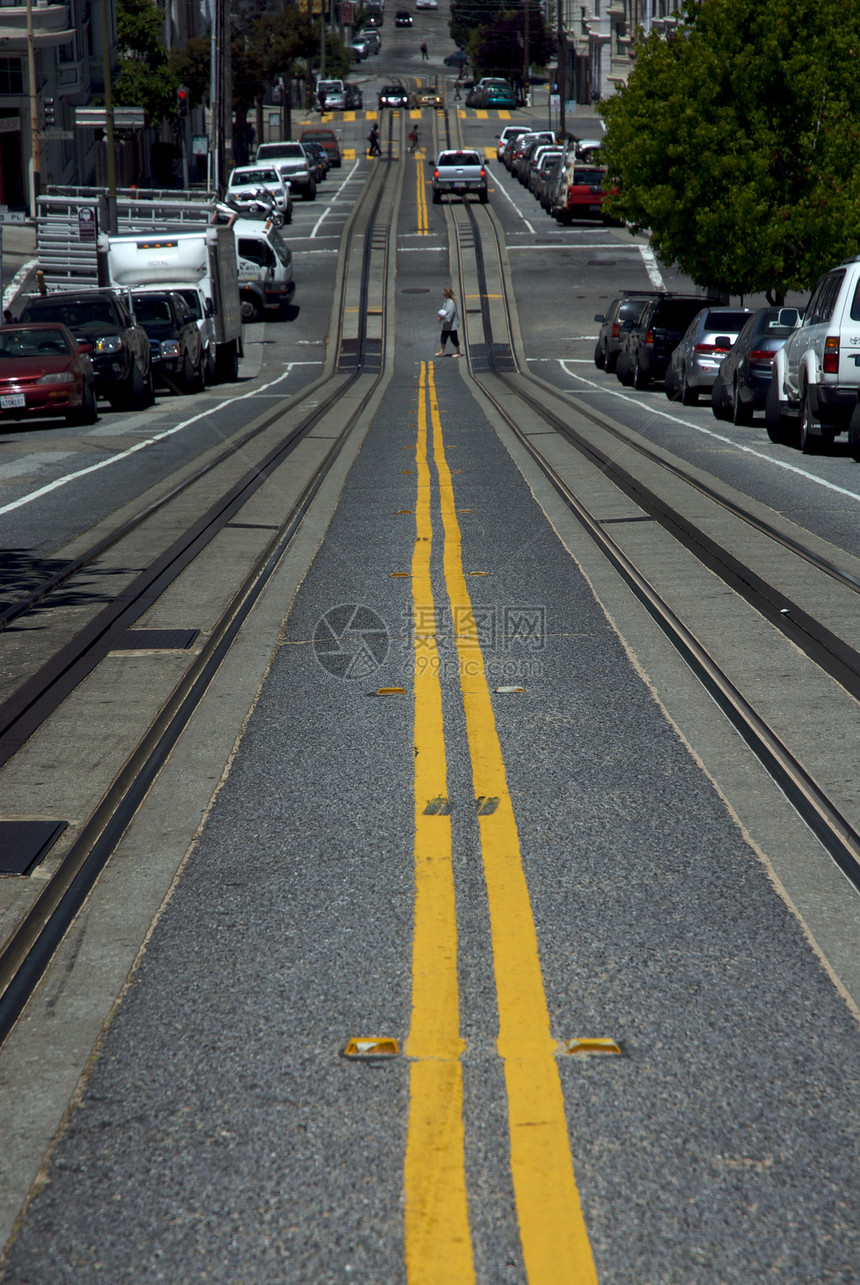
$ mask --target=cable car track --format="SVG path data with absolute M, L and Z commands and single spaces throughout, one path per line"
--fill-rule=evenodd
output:
M 586 505 L 577 497 L 511 409 L 511 395 L 577 451 L 757 611 L 855 699 L 860 698 L 860 653 L 705 531 L 664 497 L 568 421 L 571 412 L 606 434 L 615 453 L 620 442 L 638 458 L 698 494 L 778 548 L 792 555 L 852 595 L 860 594 L 860 578 L 697 477 L 676 462 L 665 458 L 592 409 L 571 402 L 564 394 L 532 376 L 517 359 L 517 335 L 513 305 L 504 264 L 500 230 L 490 209 L 465 203 L 448 207 L 463 301 L 479 296 L 480 306 L 464 311 L 480 318 L 480 335 L 468 334 L 469 367 L 485 395 L 600 550 L 613 565 L 851 882 L 860 889 L 860 833 L 746 698 Z
M 327 414 L 352 389 L 354 400 L 335 440 L 232 595 L 196 656 L 121 768 L 105 788 L 102 798 L 42 889 L 19 919 L 0 950 L 0 1043 L 7 1037 L 61 940 L 198 705 L 248 615 L 274 573 L 312 503 L 383 378 L 386 366 L 386 329 L 383 308 L 375 339 L 367 332 L 373 291 L 385 293 L 391 271 L 392 239 L 403 176 L 390 162 L 376 167 L 344 230 L 333 353 L 327 372 L 298 398 L 290 399 L 211 461 L 135 514 L 19 602 L 11 604 L 0 624 L 7 625 L 50 600 L 50 593 L 205 479 L 217 477 L 217 470 L 312 396 L 316 399 L 301 420 L 167 548 L 158 552 L 147 567 L 0 707 L 0 765 L 9 760 L 107 654 L 112 644 L 178 577 Z

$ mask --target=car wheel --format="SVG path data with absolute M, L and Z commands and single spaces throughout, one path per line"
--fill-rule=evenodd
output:
M 614 373 L 616 369 L 618 358 L 618 353 L 607 351 L 605 355 L 605 370 L 609 373 Z
M 798 444 L 802 454 L 813 454 L 818 452 L 823 444 L 820 433 L 813 433 L 812 429 L 816 422 L 809 408 L 809 391 L 808 386 L 804 385 L 801 396 L 801 401 L 799 421 Z
M 688 383 L 686 366 L 682 369 L 681 384 L 681 401 L 684 406 L 690 406 L 698 403 L 698 390 L 692 388 Z
M 791 436 L 791 426 L 785 416 L 781 413 L 777 381 L 773 378 L 768 388 L 765 405 L 765 426 L 769 438 L 774 444 L 787 445 Z
M 441 203 L 441 194 L 438 190 L 434 189 L 432 193 L 432 203 L 437 205 Z
M 734 426 L 751 426 L 754 418 L 753 408 L 744 403 L 741 398 L 739 382 L 736 377 L 733 383 L 731 411 L 731 418 Z
M 597 369 L 603 370 L 606 369 L 606 355 L 599 342 L 598 342 L 594 351 L 594 363 Z
M 678 392 L 673 368 L 669 366 L 664 379 L 664 391 L 668 400 L 673 401 L 677 400 L 678 396 Z
M 186 395 L 190 395 L 195 391 L 196 381 L 196 373 L 189 354 L 186 350 L 184 358 L 182 369 L 179 381 L 179 389 Z
M 485 190 L 481 190 L 479 193 L 479 197 L 480 203 L 484 204 L 488 204 L 488 192 Z
M 625 386 L 629 386 L 631 382 L 631 377 L 629 371 L 629 355 L 626 353 L 621 353 L 617 359 L 616 370 L 616 375 L 620 383 Z
M 83 393 L 82 405 L 78 411 L 69 413 L 66 417 L 66 422 L 71 426 L 87 426 L 97 422 L 97 411 L 96 400 L 93 387 L 85 382 Z
M 848 441 L 849 453 L 856 462 L 860 463 L 860 402 L 853 411 L 848 426 Z
M 131 371 L 121 387 L 109 398 L 112 409 L 117 410 L 137 410 L 143 408 L 145 404 L 145 387 L 143 378 L 137 364 L 133 362 Z
M 248 323 L 253 323 L 259 320 L 261 313 L 261 308 L 255 296 L 251 294 L 244 294 L 241 298 L 240 308 L 242 321 Z
M 206 351 L 206 385 L 212 385 L 218 380 L 218 365 L 214 342 L 210 344 Z
M 216 355 L 216 367 L 218 379 L 224 382 L 235 382 L 238 378 L 238 354 L 236 340 L 221 346 Z
M 634 365 L 633 374 L 631 382 L 634 388 L 640 391 L 647 389 L 650 384 L 650 377 L 643 372 L 637 355 Z
M 193 375 L 193 392 L 205 392 L 207 385 L 207 363 L 205 353 L 201 350 L 199 361 Z
M 316 196 L 316 184 L 312 179 L 305 187 L 302 194 L 303 196 L 303 200 L 307 201 L 314 200 Z

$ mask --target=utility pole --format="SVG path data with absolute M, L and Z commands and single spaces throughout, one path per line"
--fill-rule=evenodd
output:
M 35 218 L 37 214 L 37 200 L 40 190 L 40 154 L 39 121 L 35 63 L 35 51 L 32 8 L 32 0 L 27 0 L 26 14 L 27 18 L 27 38 L 29 95 L 32 149 L 31 217 Z
M 116 236 L 117 226 L 116 174 L 111 69 L 111 53 L 112 45 L 110 27 L 110 10 L 107 0 L 102 0 L 102 20 L 105 106 L 106 115 L 105 132 L 108 188 L 108 233 Z
M 530 97 L 530 0 L 524 0 L 524 63 L 523 78 L 525 105 L 529 107 Z
M 566 137 L 565 105 L 566 97 L 566 47 L 564 33 L 563 0 L 557 0 L 558 46 L 558 68 L 557 77 L 559 96 L 559 133 L 563 142 Z
M 326 39 L 325 8 L 325 0 L 321 0 L 321 37 L 320 60 L 320 68 L 319 79 L 325 79 L 326 73 Z

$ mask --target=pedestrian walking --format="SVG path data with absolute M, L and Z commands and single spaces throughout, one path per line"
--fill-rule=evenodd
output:
M 369 148 L 368 153 L 368 157 L 381 156 L 381 149 L 379 139 L 379 128 L 378 123 L 374 121 L 368 136 Z
M 326 108 L 326 91 L 321 88 L 318 92 L 318 97 L 319 109 L 321 116 L 324 115 Z
M 422 56 L 422 60 L 429 60 L 428 46 L 427 46 L 426 42 L 423 42 L 420 47 L 420 51 Z
M 409 138 L 409 152 L 413 154 L 415 153 L 419 146 L 419 131 L 418 126 L 416 123 L 410 131 L 408 138 Z
M 459 79 L 455 83 L 454 101 L 462 101 L 462 97 L 460 92 L 460 88 Z
M 443 291 L 443 304 L 437 314 L 441 324 L 440 350 L 434 355 L 438 357 L 444 357 L 447 342 L 449 338 L 454 349 L 452 356 L 459 359 L 461 356 L 458 332 L 460 322 L 454 292 L 450 287 L 445 287 Z

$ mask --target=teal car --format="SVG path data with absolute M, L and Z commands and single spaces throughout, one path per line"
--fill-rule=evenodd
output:
M 513 88 L 508 81 L 501 79 L 487 79 L 480 84 L 484 106 L 490 109 L 512 109 L 516 107 L 516 96 Z

